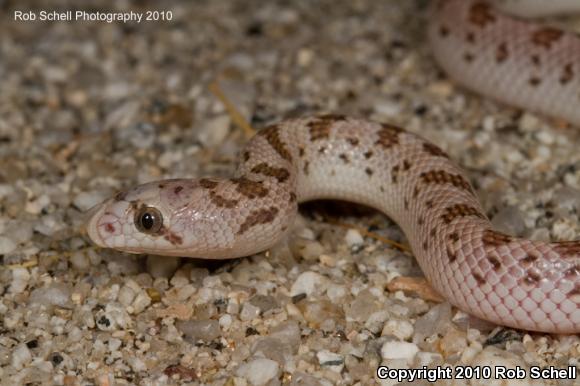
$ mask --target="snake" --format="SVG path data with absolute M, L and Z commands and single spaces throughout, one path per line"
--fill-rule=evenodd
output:
M 543 242 L 516 237 L 494 230 L 468 178 L 440 147 L 395 125 L 335 114 L 327 114 L 283 120 L 261 129 L 242 149 L 238 166 L 232 178 L 173 179 L 150 182 L 120 191 L 91 210 L 86 225 L 87 236 L 98 246 L 131 253 L 215 259 L 225 259 L 247 256 L 267 250 L 288 234 L 296 217 L 299 203 L 316 199 L 340 199 L 366 205 L 381 211 L 398 224 L 404 233 L 419 265 L 432 287 L 452 304 L 464 312 L 499 325 L 532 331 L 560 334 L 580 334 L 580 241 Z M 435 2 L 428 29 L 435 58 L 456 81 L 478 92 L 509 104 L 580 124 L 580 109 L 576 108 L 579 96 L 580 39 L 573 34 L 507 14 L 482 1 L 445 0 Z

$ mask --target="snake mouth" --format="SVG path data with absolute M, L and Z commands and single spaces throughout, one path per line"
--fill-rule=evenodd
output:
M 81 232 L 85 235 L 96 245 L 100 247 L 106 247 L 103 239 L 100 234 L 99 229 L 98 222 L 102 216 L 103 209 L 105 208 L 107 203 L 109 200 L 96 205 L 91 208 L 84 213 L 84 224 Z

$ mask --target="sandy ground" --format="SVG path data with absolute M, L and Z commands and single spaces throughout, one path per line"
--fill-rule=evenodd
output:
M 305 206 L 290 237 L 269 251 L 252 257 L 223 262 L 130 255 L 94 248 L 80 232 L 84 211 L 119 189 L 159 178 L 228 175 L 234 170 L 236 156 L 246 140 L 240 127 L 209 87 L 213 81 L 256 130 L 284 117 L 332 112 L 396 123 L 437 143 L 465 169 L 498 229 L 540 240 L 579 237 L 580 173 L 579 132 L 571 127 L 481 99 L 450 82 L 433 61 L 423 32 L 428 18 L 426 1 L 212 1 L 128 2 L 0 1 L 0 258 L 0 377 L 2 384 L 111 385 L 115 384 L 304 385 L 378 385 L 375 373 L 378 365 L 400 368 L 476 366 L 470 380 L 440 380 L 441 384 L 506 384 L 497 379 L 474 379 L 489 364 L 514 367 L 551 366 L 578 371 L 579 336 L 555 336 L 503 329 L 472 318 L 421 293 L 396 291 L 392 285 L 395 277 L 422 277 L 411 255 L 336 223 L 350 223 L 390 240 L 406 242 L 398 227 L 380 214 L 347 205 L 317 203 Z M 141 21 L 76 20 L 78 10 L 111 18 L 115 12 L 163 12 Z M 72 21 L 41 21 L 53 11 L 72 11 Z M 520 383 L 573 385 L 575 381 L 554 379 Z

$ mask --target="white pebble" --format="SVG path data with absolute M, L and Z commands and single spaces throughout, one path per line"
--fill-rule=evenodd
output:
M 140 359 L 136 357 L 128 357 L 128 362 L 134 372 L 139 372 L 146 371 L 147 367 L 145 363 Z
M 547 131 L 541 131 L 537 133 L 536 136 L 540 141 L 541 142 L 548 145 L 553 144 L 555 140 L 554 136 L 549 132 Z
M 237 376 L 244 378 L 254 386 L 259 386 L 264 385 L 277 376 L 279 371 L 279 367 L 278 363 L 272 360 L 264 358 L 258 358 L 239 366 L 236 372 Z
M 29 271 L 25 268 L 14 268 L 12 271 L 12 281 L 10 285 L 9 292 L 12 293 L 20 293 L 24 291 L 27 286 L 28 282 L 30 279 L 30 275 Z
M 259 308 L 249 303 L 245 303 L 241 311 L 240 316 L 241 320 L 245 321 L 249 321 L 254 319 L 259 316 L 260 312 Z
M 106 198 L 103 193 L 100 193 L 97 191 L 93 192 L 82 192 L 76 195 L 73 201 L 73 205 L 82 211 L 86 211 L 90 209 L 96 205 L 100 203 Z
M 301 294 L 311 295 L 315 293 L 322 294 L 326 288 L 328 281 L 325 277 L 317 273 L 310 271 L 308 271 L 301 274 L 296 280 L 292 286 L 290 292 L 292 297 Z
M 340 302 L 347 294 L 347 290 L 345 286 L 332 283 L 330 283 L 327 288 L 327 295 L 331 302 L 336 303 Z
M 50 204 L 50 199 L 48 195 L 44 194 L 32 201 L 27 202 L 25 207 L 25 211 L 31 214 L 40 214 L 42 210 L 43 209 Z
M 307 241 L 300 250 L 300 254 L 304 259 L 308 261 L 312 261 L 316 260 L 320 258 L 324 251 L 324 247 L 320 243 L 316 241 Z
M 409 322 L 405 320 L 392 319 L 386 322 L 384 326 L 382 331 L 381 336 L 391 335 L 396 337 L 401 340 L 406 340 L 412 337 L 414 330 L 413 325 Z
M 231 121 L 230 117 L 227 115 L 222 115 L 214 118 L 210 120 L 203 125 L 204 129 L 199 136 L 199 140 L 205 145 L 209 147 L 221 144 L 224 140 L 228 133 Z
M 336 372 L 340 373 L 344 366 L 344 359 L 341 355 L 331 352 L 327 350 L 322 350 L 317 353 L 318 362 L 322 366 L 327 367 Z
M 20 370 L 28 363 L 32 360 L 32 355 L 25 343 L 19 345 L 13 350 L 12 355 L 12 365 L 15 369 Z
M 413 366 L 415 368 L 420 368 L 424 366 L 432 366 L 436 364 L 439 364 L 443 362 L 443 356 L 438 353 L 420 351 L 416 354 Z
M 223 330 L 229 330 L 233 322 L 233 320 L 232 316 L 228 314 L 223 314 L 219 319 L 219 324 Z
M 181 259 L 177 258 L 166 257 L 164 256 L 148 255 L 146 264 L 148 273 L 154 278 L 164 277 L 169 278 L 175 271 L 179 265 Z
M 403 359 L 409 362 L 411 361 L 419 350 L 416 344 L 402 341 L 391 341 L 384 344 L 381 349 L 381 355 L 383 359 Z
M 118 300 L 122 305 L 126 307 L 130 305 L 134 300 L 136 295 L 134 290 L 125 284 L 120 290 L 118 296 Z
M 146 291 L 142 291 L 140 292 L 139 292 L 132 305 L 133 310 L 135 314 L 141 313 L 143 311 L 151 304 L 151 299 L 147 293 Z
M 373 107 L 375 112 L 386 117 L 392 117 L 400 115 L 401 109 L 401 105 L 391 101 L 385 100 L 378 100 Z
M 71 306 L 71 288 L 67 284 L 63 283 L 54 283 L 47 287 L 38 288 L 31 292 L 30 298 L 30 302 L 39 304 L 52 305 L 65 308 Z
M 346 232 L 345 239 L 346 244 L 350 247 L 357 246 L 363 244 L 364 240 L 362 236 L 358 230 L 354 229 L 350 229 Z
M 4 236 L 0 236 L 0 254 L 8 254 L 12 252 L 16 249 L 17 246 L 15 242 L 8 238 Z
M 90 268 L 90 263 L 89 258 L 85 252 L 81 251 L 76 251 L 72 253 L 70 260 L 72 265 L 76 270 L 81 272 L 86 271 Z

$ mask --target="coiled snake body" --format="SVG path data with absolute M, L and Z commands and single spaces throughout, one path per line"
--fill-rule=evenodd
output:
M 235 178 L 223 180 L 210 178 L 165 180 L 142 185 L 120 193 L 93 209 L 87 228 L 90 238 L 98 245 L 130 252 L 209 258 L 228 258 L 249 255 L 266 249 L 282 238 L 294 220 L 299 202 L 321 198 L 343 199 L 368 205 L 382 211 L 398 223 L 406 235 L 419 264 L 431 284 L 454 305 L 471 314 L 502 325 L 531 330 L 559 333 L 580 333 L 580 242 L 545 243 L 512 237 L 493 230 L 468 180 L 441 149 L 419 137 L 394 126 L 334 115 L 284 121 L 261 130 L 245 147 Z M 448 0 L 440 2 L 436 13 L 445 17 L 433 19 L 431 32 L 436 34 L 434 45 L 441 45 L 454 34 L 464 33 L 465 44 L 470 44 L 469 31 L 500 17 L 483 2 Z M 555 114 L 578 124 L 578 110 L 564 107 Z M 542 107 L 525 101 L 517 96 L 508 102 L 543 111 Z M 448 23 L 451 17 L 468 20 L 475 11 L 478 15 L 470 24 Z M 579 65 L 580 43 L 576 40 L 575 60 L 572 64 L 574 76 Z M 541 88 L 558 78 L 541 79 Z M 516 55 L 514 47 L 510 41 L 508 52 Z M 473 37 L 477 42 L 482 38 L 480 34 Z M 448 7 L 455 7 L 452 17 Z M 501 16 L 503 22 L 514 20 Z

